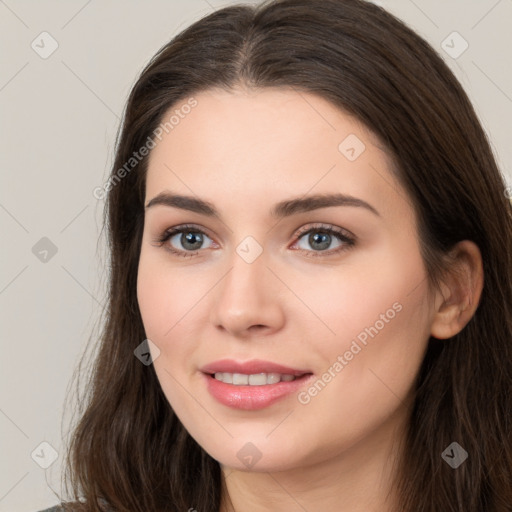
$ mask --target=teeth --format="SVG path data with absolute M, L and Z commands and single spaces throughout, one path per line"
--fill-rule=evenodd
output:
M 287 374 L 271 373 L 267 373 L 251 374 L 251 375 L 236 373 L 218 372 L 214 374 L 214 378 L 225 383 L 236 385 L 247 385 L 258 386 L 270 384 L 275 384 L 281 381 L 288 382 L 295 380 L 295 376 Z
M 249 383 L 249 375 L 239 374 L 234 373 L 232 377 L 233 377 L 233 382 L 231 382 L 235 385 L 248 385 Z
M 267 384 L 267 375 L 263 373 L 259 373 L 261 374 L 257 374 L 249 375 L 248 380 L 248 384 L 252 386 L 259 385 L 263 385 Z
M 271 373 L 267 374 L 267 384 L 274 384 L 280 382 L 281 378 L 281 375 L 277 373 Z

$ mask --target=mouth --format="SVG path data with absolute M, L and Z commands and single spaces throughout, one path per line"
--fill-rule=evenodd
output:
M 263 373 L 248 374 L 224 372 L 218 372 L 208 375 L 218 381 L 236 386 L 260 386 L 276 384 L 280 382 L 291 382 L 302 378 L 308 375 L 313 375 L 310 373 L 305 373 L 300 375 L 284 374 L 273 372 L 269 373 L 261 372 Z
M 297 392 L 313 378 L 313 373 L 308 370 L 296 369 L 265 361 L 254 360 L 242 363 L 231 360 L 222 360 L 201 368 L 208 392 L 220 403 L 231 408 L 247 410 L 257 410 L 265 408 Z
M 204 373 L 216 376 L 219 373 L 219 380 L 224 380 L 220 375 L 232 376 L 235 380 L 235 384 L 236 386 L 236 379 L 245 379 L 245 375 L 254 379 L 259 378 L 263 383 L 261 375 L 271 376 L 271 383 L 275 383 L 272 381 L 278 374 L 280 379 L 285 376 L 285 380 L 294 380 L 290 377 L 299 377 L 312 372 L 308 369 L 301 369 L 289 367 L 281 364 L 257 359 L 241 362 L 229 359 L 223 359 L 208 364 L 200 369 Z M 243 377 L 236 377 L 237 375 Z

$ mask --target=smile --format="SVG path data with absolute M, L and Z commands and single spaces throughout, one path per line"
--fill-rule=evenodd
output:
M 259 410 L 270 406 L 279 401 L 284 400 L 288 397 L 296 394 L 314 378 L 314 374 L 308 373 L 296 376 L 288 374 L 272 373 L 246 374 L 218 372 L 214 374 L 203 373 L 207 390 L 214 399 L 221 404 L 230 408 L 245 410 Z
M 246 374 L 238 373 L 218 372 L 214 374 L 214 378 L 219 381 L 237 386 L 241 385 L 258 386 L 273 384 L 276 384 L 280 382 L 290 382 L 296 379 L 297 377 L 291 374 L 269 373 Z

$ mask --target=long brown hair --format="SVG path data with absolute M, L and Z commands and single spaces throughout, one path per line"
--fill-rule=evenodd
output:
M 76 502 L 72 510 L 145 512 L 195 509 L 200 512 L 218 512 L 222 486 L 220 467 L 187 433 L 164 396 L 152 365 L 145 366 L 134 355 L 134 351 L 146 337 L 137 303 L 136 281 L 144 218 L 146 155 L 121 177 L 119 171 L 147 142 L 172 106 L 214 86 L 227 90 L 236 87 L 288 87 L 317 94 L 361 121 L 381 139 L 396 163 L 394 171 L 419 219 L 419 239 L 432 290 L 450 267 L 447 254 L 459 240 L 472 240 L 482 253 L 485 284 L 475 316 L 458 335 L 446 340 L 430 339 L 427 353 L 417 377 L 415 400 L 396 483 L 403 512 L 503 512 L 512 510 L 512 238 L 512 209 L 505 192 L 505 185 L 484 132 L 466 94 L 446 64 L 425 41 L 386 10 L 362 0 L 272 0 L 256 6 L 240 5 L 223 8 L 194 23 L 162 47 L 141 73 L 130 94 L 118 136 L 116 154 L 107 193 L 105 216 L 110 254 L 108 302 L 104 324 L 86 392 L 78 401 L 81 408 L 79 420 L 73 430 L 66 464 L 75 499 L 87 501 L 83 508 Z M 468 451 L 468 461 L 453 470 L 440 456 L 453 441 Z

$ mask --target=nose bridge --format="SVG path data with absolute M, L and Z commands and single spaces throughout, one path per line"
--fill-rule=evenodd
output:
M 230 262 L 230 270 L 226 276 L 225 281 L 222 287 L 222 296 L 219 298 L 234 309 L 240 308 L 244 304 L 248 305 L 252 302 L 260 300 L 265 293 L 265 289 L 268 285 L 266 273 L 269 272 L 266 266 L 266 256 L 262 253 L 251 261 L 243 252 L 244 245 L 240 244 L 234 252 Z M 249 250 L 246 254 L 251 254 Z
M 212 310 L 212 320 L 216 325 L 221 326 L 233 333 L 242 331 L 249 328 L 253 325 L 275 326 L 280 317 L 280 310 L 276 300 L 276 295 L 269 278 L 272 274 L 267 267 L 268 261 L 265 253 L 260 248 L 260 253 L 255 256 L 255 247 L 251 241 L 243 242 L 235 249 L 229 262 L 230 269 L 219 284 Z

